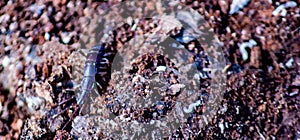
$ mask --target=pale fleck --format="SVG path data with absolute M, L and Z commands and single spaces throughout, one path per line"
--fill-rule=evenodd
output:
M 222 135 L 224 132 L 224 124 L 223 123 L 219 123 L 219 127 L 221 130 Z
M 180 91 L 180 89 L 185 87 L 185 85 L 181 84 L 174 84 L 170 86 L 170 88 L 172 91 L 172 93 L 176 93 Z
M 277 15 L 286 16 L 287 12 L 286 8 L 290 8 L 298 6 L 297 5 L 297 3 L 293 1 L 288 1 L 290 2 L 285 2 L 287 3 L 282 4 L 275 9 L 272 13 L 274 16 L 279 16 Z
M 237 12 L 241 9 L 243 8 L 248 4 L 249 0 L 233 0 L 230 6 L 230 9 L 229 14 L 233 14 Z
M 42 14 L 42 11 L 45 7 L 45 5 L 42 5 L 34 4 L 30 6 L 29 9 L 30 11 L 35 13 L 39 15 Z
M 291 58 L 286 62 L 285 66 L 289 68 L 290 67 L 293 65 L 294 60 L 295 59 Z
M 10 62 L 10 58 L 8 56 L 4 56 L 3 61 L 2 59 L 2 63 L 3 67 L 7 67 L 8 66 Z
M 166 70 L 166 66 L 158 66 L 156 69 L 156 71 L 165 71 Z
M 50 40 L 50 36 L 51 37 L 49 33 L 47 31 L 44 36 L 45 40 Z
M 200 105 L 201 103 L 201 102 L 199 99 L 197 102 L 190 104 L 188 108 L 184 107 L 183 109 L 185 113 L 191 113 L 195 107 Z
M 239 49 L 242 55 L 243 60 L 247 60 L 248 58 L 248 52 L 246 51 L 246 47 L 252 48 L 253 46 L 257 45 L 257 42 L 254 40 L 252 39 L 247 42 L 245 42 L 239 45 Z

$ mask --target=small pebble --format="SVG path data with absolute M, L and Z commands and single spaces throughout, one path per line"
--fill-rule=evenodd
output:
M 4 23 L 8 22 L 9 18 L 10 20 L 10 15 L 8 14 L 2 14 L 4 15 L 0 16 L 0 23 Z
M 145 78 L 139 75 L 137 75 L 133 77 L 132 82 L 136 82 L 140 81 L 141 82 L 145 82 Z
M 286 62 L 285 66 L 289 68 L 293 65 L 294 60 L 295 59 L 291 58 Z
M 174 94 L 179 92 L 181 88 L 184 88 L 186 86 L 182 84 L 174 84 L 170 86 L 170 88 Z
M 64 32 L 61 34 L 61 38 L 63 42 L 63 43 L 68 44 L 70 41 L 72 37 L 73 36 L 68 33 Z
M 287 12 L 288 11 L 284 8 L 291 8 L 297 6 L 297 3 L 293 1 L 288 1 L 290 2 L 286 2 L 286 3 L 279 6 L 272 12 L 272 15 L 276 16 L 281 15 L 282 16 L 286 16 Z
M 299 89 L 294 89 L 293 91 L 289 93 L 288 92 L 286 93 L 288 96 L 292 96 L 291 97 L 299 94 Z
M 219 127 L 221 130 L 222 135 L 224 132 L 224 124 L 223 123 L 219 123 Z
M 166 69 L 166 67 L 164 66 L 158 66 L 156 69 L 156 71 L 165 71 Z
M 247 60 L 248 58 L 248 52 L 246 51 L 246 47 L 252 48 L 253 46 L 257 45 L 257 42 L 255 40 L 251 39 L 249 42 L 245 42 L 239 45 L 239 49 L 242 55 L 243 60 Z
M 34 13 L 39 15 L 42 14 L 42 11 L 45 7 L 45 5 L 42 5 L 34 4 L 30 6 L 29 9 L 31 12 L 35 12 Z
M 195 107 L 201 104 L 201 102 L 199 99 L 198 101 L 189 105 L 188 108 L 184 107 L 183 109 L 185 113 L 191 113 Z
M 237 12 L 241 9 L 248 4 L 249 0 L 233 0 L 230 6 L 230 9 L 229 14 L 233 14 Z
M 11 31 L 15 31 L 18 27 L 18 23 L 16 22 L 12 23 L 11 23 L 9 27 L 10 32 Z
M 51 37 L 49 33 L 47 31 L 44 36 L 45 40 L 50 40 L 50 36 Z
M 4 58 L 2 60 L 2 65 L 4 68 L 8 66 L 10 62 L 10 58 L 8 56 L 4 56 Z

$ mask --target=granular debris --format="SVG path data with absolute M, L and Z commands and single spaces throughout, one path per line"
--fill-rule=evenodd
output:
M 100 139 L 107 138 L 105 127 L 115 127 L 116 130 L 124 129 L 116 126 L 117 121 L 105 122 L 108 126 L 98 126 L 93 117 L 79 115 L 74 97 L 80 83 L 81 75 L 84 66 L 86 50 L 77 51 L 81 48 L 89 49 L 101 40 L 96 36 L 102 31 L 97 31 L 97 20 L 92 18 L 104 13 L 110 7 L 121 2 L 117 0 L 109 0 L 104 2 L 88 1 L 45 0 L 41 1 L 10 1 L 0 1 L 0 124 L 0 139 Z M 300 0 L 262 0 L 258 1 L 250 0 L 236 1 L 238 0 L 213 0 L 201 1 L 181 0 L 180 3 L 192 8 L 204 16 L 209 25 L 222 43 L 222 50 L 226 60 L 226 67 L 222 70 L 227 77 L 226 91 L 217 113 L 205 128 L 199 128 L 197 123 L 200 118 L 196 115 L 203 113 L 206 107 L 198 102 L 184 109 L 188 112 L 194 109 L 194 113 L 182 127 L 170 134 L 169 138 L 202 139 L 300 139 L 300 37 L 299 33 L 300 21 Z M 169 88 L 174 94 L 184 87 L 177 82 L 176 68 L 181 62 L 173 65 L 166 60 L 144 55 L 145 59 L 140 59 L 132 63 L 132 73 L 127 84 L 137 89 L 136 96 L 146 96 L 148 92 L 146 83 L 148 74 L 154 71 L 162 72 L 169 79 L 169 85 L 161 88 Z M 155 117 L 167 112 L 166 108 L 174 106 L 172 100 L 167 99 L 160 102 L 154 107 L 156 111 Z M 144 28 L 137 34 L 144 34 L 153 30 L 155 23 L 144 21 L 134 28 Z M 165 64 L 147 71 L 142 71 L 154 61 L 162 60 Z M 113 84 L 117 80 L 112 78 L 106 91 L 106 95 L 115 92 Z M 107 96 L 106 99 L 96 98 L 96 102 L 106 104 L 110 101 Z M 116 32 L 117 38 L 122 38 L 125 32 L 121 29 Z M 141 5 L 137 2 L 131 2 L 137 6 L 143 6 L 150 9 L 156 6 L 150 5 Z M 134 111 L 115 108 L 117 113 Z M 195 79 L 204 79 L 205 75 L 195 75 Z M 125 21 L 135 23 L 134 17 L 130 17 Z M 195 51 L 195 44 L 189 44 L 188 48 Z M 102 110 L 94 103 L 95 112 Z M 208 80 L 204 80 L 200 83 L 206 87 Z M 145 115 L 140 118 L 137 113 L 136 120 L 145 119 Z M 96 25 L 91 29 L 87 29 L 86 25 Z M 123 45 L 121 41 L 115 44 L 119 47 Z M 185 47 L 174 44 L 175 48 Z M 116 71 L 112 76 L 118 76 Z M 104 30 L 111 30 L 108 26 Z M 205 94 L 202 98 L 210 96 Z

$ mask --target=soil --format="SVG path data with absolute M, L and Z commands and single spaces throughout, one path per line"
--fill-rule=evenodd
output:
M 105 130 L 98 126 L 87 116 L 81 116 L 75 99 L 81 80 L 85 62 L 86 51 L 99 41 L 96 31 L 85 28 L 87 24 L 97 23 L 92 19 L 120 1 L 109 0 L 104 2 L 89 1 L 85 2 L 79 1 L 54 0 L 36 1 L 29 1 L 0 1 L 0 8 L 0 89 L 0 139 L 76 139 L 80 138 L 95 139 L 107 138 Z M 200 1 L 180 0 L 181 3 L 199 12 L 205 19 L 223 45 L 222 50 L 226 60 L 226 65 L 223 70 L 227 77 L 224 97 L 219 106 L 219 110 L 210 123 L 203 128 L 191 127 L 198 117 L 190 118 L 191 123 L 171 133 L 169 138 L 214 139 L 300 139 L 300 34 L 299 30 L 300 24 L 300 1 L 294 1 L 298 6 L 286 8 L 286 15 L 276 15 L 272 13 L 279 5 L 285 4 L 288 0 L 272 1 L 265 0 L 248 2 L 245 6 L 235 13 L 229 15 L 230 7 L 233 1 L 217 0 Z M 138 26 L 143 29 L 139 33 L 151 32 L 155 25 L 155 21 L 144 21 Z M 111 79 L 111 83 L 107 82 L 107 94 L 112 93 L 115 86 L 116 79 Z M 251 39 L 255 41 L 254 47 L 248 47 L 243 51 L 240 46 Z M 146 61 L 138 60 L 131 65 L 147 64 L 157 59 L 147 57 Z M 122 38 L 125 29 L 119 28 L 116 34 L 116 38 Z M 108 102 L 101 98 L 96 98 L 99 104 Z M 119 41 L 115 46 L 119 49 L 123 41 Z M 172 74 L 168 73 L 167 76 L 172 84 Z M 136 93 L 145 97 L 145 91 Z M 205 106 L 201 106 L 198 113 L 205 109 Z M 168 65 L 166 69 L 173 68 L 173 64 Z M 143 73 L 143 70 L 136 70 L 136 73 Z M 130 80 L 135 79 L 132 74 Z M 131 69 L 137 69 L 137 65 Z M 176 84 L 177 78 L 173 78 Z M 77 51 L 81 48 L 86 50 Z M 151 8 L 151 4 L 146 6 Z

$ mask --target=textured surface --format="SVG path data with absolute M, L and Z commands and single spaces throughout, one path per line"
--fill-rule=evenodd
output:
M 84 116 L 73 117 L 73 123 L 69 123 L 64 130 L 60 130 L 72 117 L 75 107 L 76 100 L 72 98 L 75 93 L 76 86 L 80 84 L 81 77 L 72 76 L 81 74 L 84 68 L 86 52 L 77 52 L 81 44 L 85 44 L 84 48 L 89 49 L 98 42 L 97 33 L 93 29 L 86 30 L 87 25 L 97 25 L 93 19 L 98 13 L 102 13 L 109 7 L 119 2 L 116 1 L 100 2 L 68 2 L 64 0 L 55 0 L 53 1 L 32 1 L 0 2 L 0 41 L 0 138 L 9 139 L 27 138 L 32 139 L 64 139 L 80 137 L 90 138 L 100 138 L 105 137 L 104 132 L 91 118 Z M 179 131 L 174 132 L 173 137 L 197 137 L 211 139 L 223 138 L 228 139 L 265 138 L 292 139 L 300 137 L 300 120 L 299 115 L 300 93 L 300 47 L 299 38 L 300 14 L 299 1 L 294 1 L 298 5 L 285 8 L 278 16 L 274 10 L 280 6 L 285 4 L 287 0 L 275 1 L 271 2 L 267 0 L 257 1 L 251 0 L 238 11 L 233 14 L 229 14 L 231 1 L 217 0 L 192 2 L 183 0 L 182 2 L 202 14 L 214 30 L 218 38 L 223 44 L 222 48 L 228 64 L 223 70 L 227 75 L 227 88 L 220 109 L 209 125 L 201 129 L 186 129 L 194 126 L 185 126 Z M 240 52 L 240 46 L 254 39 L 257 44 Z M 139 25 L 149 29 L 151 24 L 144 22 Z M 70 102 L 58 106 L 56 105 L 71 98 Z M 122 37 L 122 29 L 116 33 L 118 37 Z M 98 103 L 106 103 L 103 99 L 97 98 Z M 191 117 L 190 121 L 194 122 L 199 118 Z M 67 112 L 58 113 L 67 108 Z M 150 9 L 153 5 L 147 5 Z

